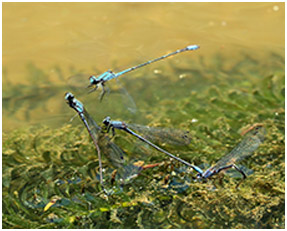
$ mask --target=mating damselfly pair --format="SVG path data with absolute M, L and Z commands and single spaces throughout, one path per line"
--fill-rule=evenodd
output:
M 239 144 L 228 154 L 218 161 L 215 165 L 204 171 L 200 168 L 154 144 L 151 140 L 152 134 L 156 132 L 157 136 L 163 138 L 162 142 L 166 143 L 176 139 L 186 145 L 190 144 L 190 137 L 184 132 L 180 130 L 174 130 L 169 132 L 165 129 L 159 129 L 151 128 L 146 126 L 127 124 L 121 121 L 113 121 L 110 117 L 106 117 L 103 122 L 104 129 L 97 124 L 88 113 L 81 102 L 75 98 L 72 93 L 66 93 L 65 98 L 70 107 L 74 109 L 79 115 L 90 135 L 96 148 L 98 154 L 100 173 L 100 181 L 103 185 L 103 172 L 102 167 L 101 154 L 105 154 L 110 163 L 116 168 L 121 181 L 124 184 L 136 176 L 145 168 L 143 164 L 139 165 L 135 163 L 127 162 L 126 163 L 124 151 L 112 141 L 108 134 L 111 129 L 114 135 L 116 129 L 124 131 L 134 136 L 144 142 L 158 151 L 163 153 L 176 160 L 197 172 L 197 179 L 207 179 L 227 169 L 232 168 L 240 172 L 244 179 L 246 178 L 246 174 L 234 163 L 240 160 L 251 155 L 259 146 L 264 141 L 265 128 L 261 125 L 256 126 L 247 133 Z M 110 80 L 115 79 L 122 75 L 147 65 L 180 53 L 186 51 L 193 51 L 200 47 L 196 45 L 191 45 L 176 51 L 133 67 L 117 73 L 110 71 L 105 72 L 98 76 L 90 76 L 88 87 L 93 89 L 89 92 L 95 91 L 98 87 L 102 88 L 100 99 L 102 100 L 106 92 L 105 87 L 105 83 Z M 139 135 L 138 132 L 143 133 L 147 132 L 150 135 Z
M 98 152 L 100 167 L 100 181 L 103 182 L 101 157 L 101 153 L 104 153 L 112 165 L 117 169 L 123 183 L 127 182 L 131 179 L 137 176 L 145 167 L 125 162 L 124 153 L 121 148 L 111 141 L 110 137 L 107 135 L 111 128 L 114 135 L 116 129 L 122 130 L 134 136 L 161 152 L 176 160 L 192 169 L 196 171 L 198 179 L 206 179 L 226 169 L 233 168 L 242 174 L 244 180 L 247 175 L 234 163 L 251 155 L 259 146 L 264 140 L 265 128 L 260 124 L 259 124 L 246 133 L 242 141 L 228 154 L 220 160 L 213 166 L 205 171 L 194 165 L 159 147 L 134 131 L 130 128 L 141 130 L 142 132 L 147 131 L 152 135 L 152 132 L 156 130 L 156 134 L 165 134 L 163 143 L 176 138 L 178 143 L 182 139 L 183 144 L 188 145 L 189 143 L 188 138 L 185 132 L 179 130 L 175 130 L 168 135 L 167 131 L 164 129 L 146 127 L 141 125 L 130 125 L 120 121 L 113 121 L 108 117 L 104 119 L 103 123 L 106 128 L 105 132 L 92 118 L 86 110 L 81 102 L 76 99 L 72 93 L 66 93 L 65 98 L 70 107 L 74 109 L 79 115 L 81 119 L 88 131 Z

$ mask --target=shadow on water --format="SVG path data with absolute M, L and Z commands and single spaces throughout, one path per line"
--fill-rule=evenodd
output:
M 209 63 L 202 57 L 191 63 L 187 60 L 178 64 L 169 59 L 168 66 L 158 68 L 153 71 L 143 69 L 139 74 L 123 77 L 121 83 L 133 98 L 138 108 L 136 115 L 128 112 L 123 104 L 119 106 L 117 92 L 115 98 L 99 103 L 96 95 L 83 93 L 75 88 L 67 86 L 60 68 L 54 68 L 58 76 L 57 85 L 49 79 L 49 75 L 31 64 L 27 67 L 31 84 L 22 84 L 14 85 L 8 81 L 9 71 L 4 72 L 3 85 L 3 121 L 9 120 L 15 123 L 13 131 L 3 134 L 3 166 L 2 190 L 3 228 L 283 228 L 285 224 L 284 212 L 285 202 L 285 164 L 284 160 L 285 146 L 285 118 L 284 99 L 285 89 L 284 58 L 272 53 L 266 63 L 244 53 L 239 60 L 230 62 L 224 56 L 216 55 Z M 129 184 L 121 188 L 116 182 L 113 189 L 111 178 L 113 170 L 104 156 L 105 180 L 114 193 L 108 197 L 101 193 L 98 177 L 98 161 L 93 145 L 77 117 L 72 124 L 64 125 L 74 114 L 64 102 L 64 94 L 71 90 L 84 104 L 91 115 L 99 124 L 106 115 L 139 124 L 188 129 L 192 138 L 188 147 L 182 148 L 166 146 L 169 151 L 178 153 L 181 158 L 197 165 L 213 164 L 229 151 L 242 139 L 240 132 L 247 127 L 255 123 L 263 123 L 267 130 L 266 139 L 253 156 L 241 163 L 254 172 L 236 189 L 238 178 L 230 177 L 227 173 L 223 178 L 219 176 L 206 182 L 193 181 L 197 175 L 159 153 L 152 152 L 143 145 L 144 151 L 151 154 L 143 157 L 145 163 L 163 162 L 160 166 L 145 170 Z M 141 160 L 140 144 L 131 137 L 118 132 L 114 140 L 128 155 L 136 155 Z M 19 129 L 15 129 L 22 121 L 38 125 Z M 45 205 L 54 200 L 54 205 L 44 212 Z M 47 123 L 48 118 L 52 118 L 51 123 Z

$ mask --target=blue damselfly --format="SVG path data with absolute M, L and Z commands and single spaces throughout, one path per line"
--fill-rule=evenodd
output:
M 107 71 L 97 76 L 92 75 L 89 79 L 90 83 L 88 87 L 94 88 L 89 92 L 95 91 L 99 86 L 102 88 L 101 96 L 100 94 L 100 99 L 101 101 L 104 95 L 105 95 L 106 91 L 104 87 L 106 82 L 113 79 L 117 78 L 120 76 L 137 69 L 150 64 L 164 59 L 175 55 L 186 51 L 193 51 L 199 49 L 199 45 L 190 45 L 186 47 L 167 54 L 160 57 L 143 63 L 116 73 L 110 70 Z
M 200 173 L 202 173 L 201 169 L 200 169 L 196 166 L 191 164 L 184 160 L 174 155 L 159 147 L 145 138 L 141 136 L 129 128 L 129 125 L 121 121 L 113 121 L 109 118 L 111 117 L 106 117 L 103 122 L 103 123 L 107 128 L 107 132 L 109 132 L 111 128 L 114 135 L 115 133 L 115 129 L 123 130 L 124 131 L 136 137 L 142 141 L 148 144 L 157 150 L 180 162 L 190 167 L 196 171 Z M 140 127 L 143 131 L 144 126 L 138 125 L 133 126 L 136 127 Z M 184 139 L 188 139 L 188 137 L 183 133 L 184 134 L 182 138 Z M 147 127 L 147 130 L 150 130 L 150 127 Z M 178 129 L 177 132 L 179 133 Z

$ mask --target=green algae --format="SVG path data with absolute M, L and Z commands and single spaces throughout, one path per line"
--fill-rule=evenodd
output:
M 135 100 L 140 112 L 135 116 L 122 112 L 118 114 L 108 108 L 98 113 L 93 111 L 95 102 L 91 103 L 83 96 L 83 102 L 88 110 L 99 123 L 107 115 L 151 126 L 172 127 L 189 130 L 192 138 L 189 147 L 167 146 L 168 150 L 186 160 L 197 165 L 212 165 L 235 146 L 241 139 L 240 133 L 249 126 L 258 123 L 263 123 L 267 131 L 265 140 L 254 155 L 241 163 L 254 171 L 236 190 L 236 185 L 241 180 L 227 174 L 205 182 L 194 182 L 196 174 L 189 171 L 178 163 L 171 161 L 165 156 L 146 147 L 128 135 L 118 132 L 114 140 L 125 151 L 127 155 L 149 163 L 164 162 L 158 167 L 145 170 L 129 184 L 121 188 L 118 184 L 112 185 L 111 181 L 112 167 L 104 156 L 105 183 L 113 193 L 108 196 L 102 193 L 99 183 L 97 154 L 82 124 L 69 124 L 56 129 L 45 126 L 36 126 L 3 134 L 2 173 L 2 216 L 3 228 L 285 228 L 285 115 L 284 94 L 285 90 L 284 59 L 271 53 L 268 64 L 246 55 L 232 65 L 224 65 L 224 57 L 216 56 L 211 64 L 206 65 L 203 58 L 197 63 L 169 64 L 172 70 L 167 73 L 163 71 L 155 76 L 144 73 L 142 77 L 133 79 L 123 78 L 123 83 Z M 50 96 L 64 102 L 64 89 L 58 87 Z M 23 105 L 15 104 L 12 95 L 4 103 L 4 110 L 14 105 L 14 112 Z M 18 98 L 36 90 L 22 87 L 15 91 Z M 30 74 L 46 76 L 44 72 L 30 66 Z M 44 208 L 53 198 L 57 198 L 56 203 L 44 213 Z M 27 110 L 37 106 L 32 101 Z M 173 76 L 181 76 L 175 81 Z M 145 85 L 149 77 L 149 87 Z

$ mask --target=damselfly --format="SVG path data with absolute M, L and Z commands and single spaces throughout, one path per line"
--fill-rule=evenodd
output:
M 109 161 L 117 170 L 117 175 L 121 176 L 120 180 L 122 184 L 128 183 L 128 182 L 139 174 L 141 170 L 155 166 L 159 165 L 157 164 L 144 166 L 143 162 L 131 163 L 127 163 L 124 158 L 125 154 L 121 148 L 111 141 L 107 134 L 103 133 L 101 129 L 85 109 L 82 103 L 76 99 L 72 93 L 66 93 L 65 98 L 69 106 L 77 112 L 88 131 L 89 134 L 95 146 L 98 153 L 99 166 L 100 176 L 100 181 L 102 185 L 103 183 L 101 153 L 105 154 L 106 157 Z
M 241 174 L 243 178 L 243 180 L 247 177 L 243 170 L 240 169 L 235 163 L 251 155 L 259 146 L 264 141 L 264 137 L 266 132 L 262 124 L 256 124 L 256 125 L 251 128 L 253 129 L 248 129 L 248 131 L 242 141 L 229 153 L 221 159 L 213 166 L 203 172 L 198 174 L 198 178 L 202 178 L 205 179 L 217 174 L 222 171 L 231 168 L 233 168 Z
M 77 112 L 88 131 L 89 134 L 96 148 L 98 155 L 99 164 L 100 176 L 100 183 L 103 184 L 102 168 L 101 153 L 99 146 L 98 145 L 97 136 L 98 132 L 99 134 L 100 128 L 93 120 L 89 115 L 85 109 L 82 103 L 76 99 L 72 93 L 66 93 L 65 95 L 65 99 L 69 106 L 75 110 Z
M 102 100 L 103 96 L 105 95 L 106 91 L 104 87 L 106 82 L 113 79 L 117 78 L 120 76 L 137 69 L 150 64 L 180 53 L 187 51 L 191 51 L 199 49 L 199 45 L 191 45 L 181 49 L 177 50 L 168 54 L 164 55 L 160 57 L 146 62 L 133 67 L 127 69 L 120 72 L 116 73 L 110 70 L 109 70 L 98 76 L 91 75 L 89 79 L 90 83 L 88 86 L 90 89 L 90 87 L 94 88 L 89 92 L 95 91 L 98 87 L 99 85 L 102 89 L 102 91 L 100 96 L 100 100 Z
M 143 137 L 138 134 L 129 128 L 129 125 L 121 121 L 113 121 L 109 118 L 111 117 L 106 117 L 103 122 L 103 123 L 107 128 L 107 132 L 109 132 L 111 128 L 114 135 L 115 133 L 115 129 L 119 129 L 124 131 L 136 137 L 142 141 L 148 144 L 157 150 L 163 153 L 164 153 L 174 159 L 190 167 L 196 171 L 200 173 L 202 173 L 202 170 L 197 167 L 198 166 L 193 165 L 182 159 L 174 155 L 159 147 Z M 185 135 L 182 135 L 182 138 L 187 139 L 189 138 Z M 139 128 L 140 126 L 143 131 L 144 126 L 136 125 L 134 127 L 138 126 Z M 147 127 L 147 131 L 148 130 L 151 128 Z

